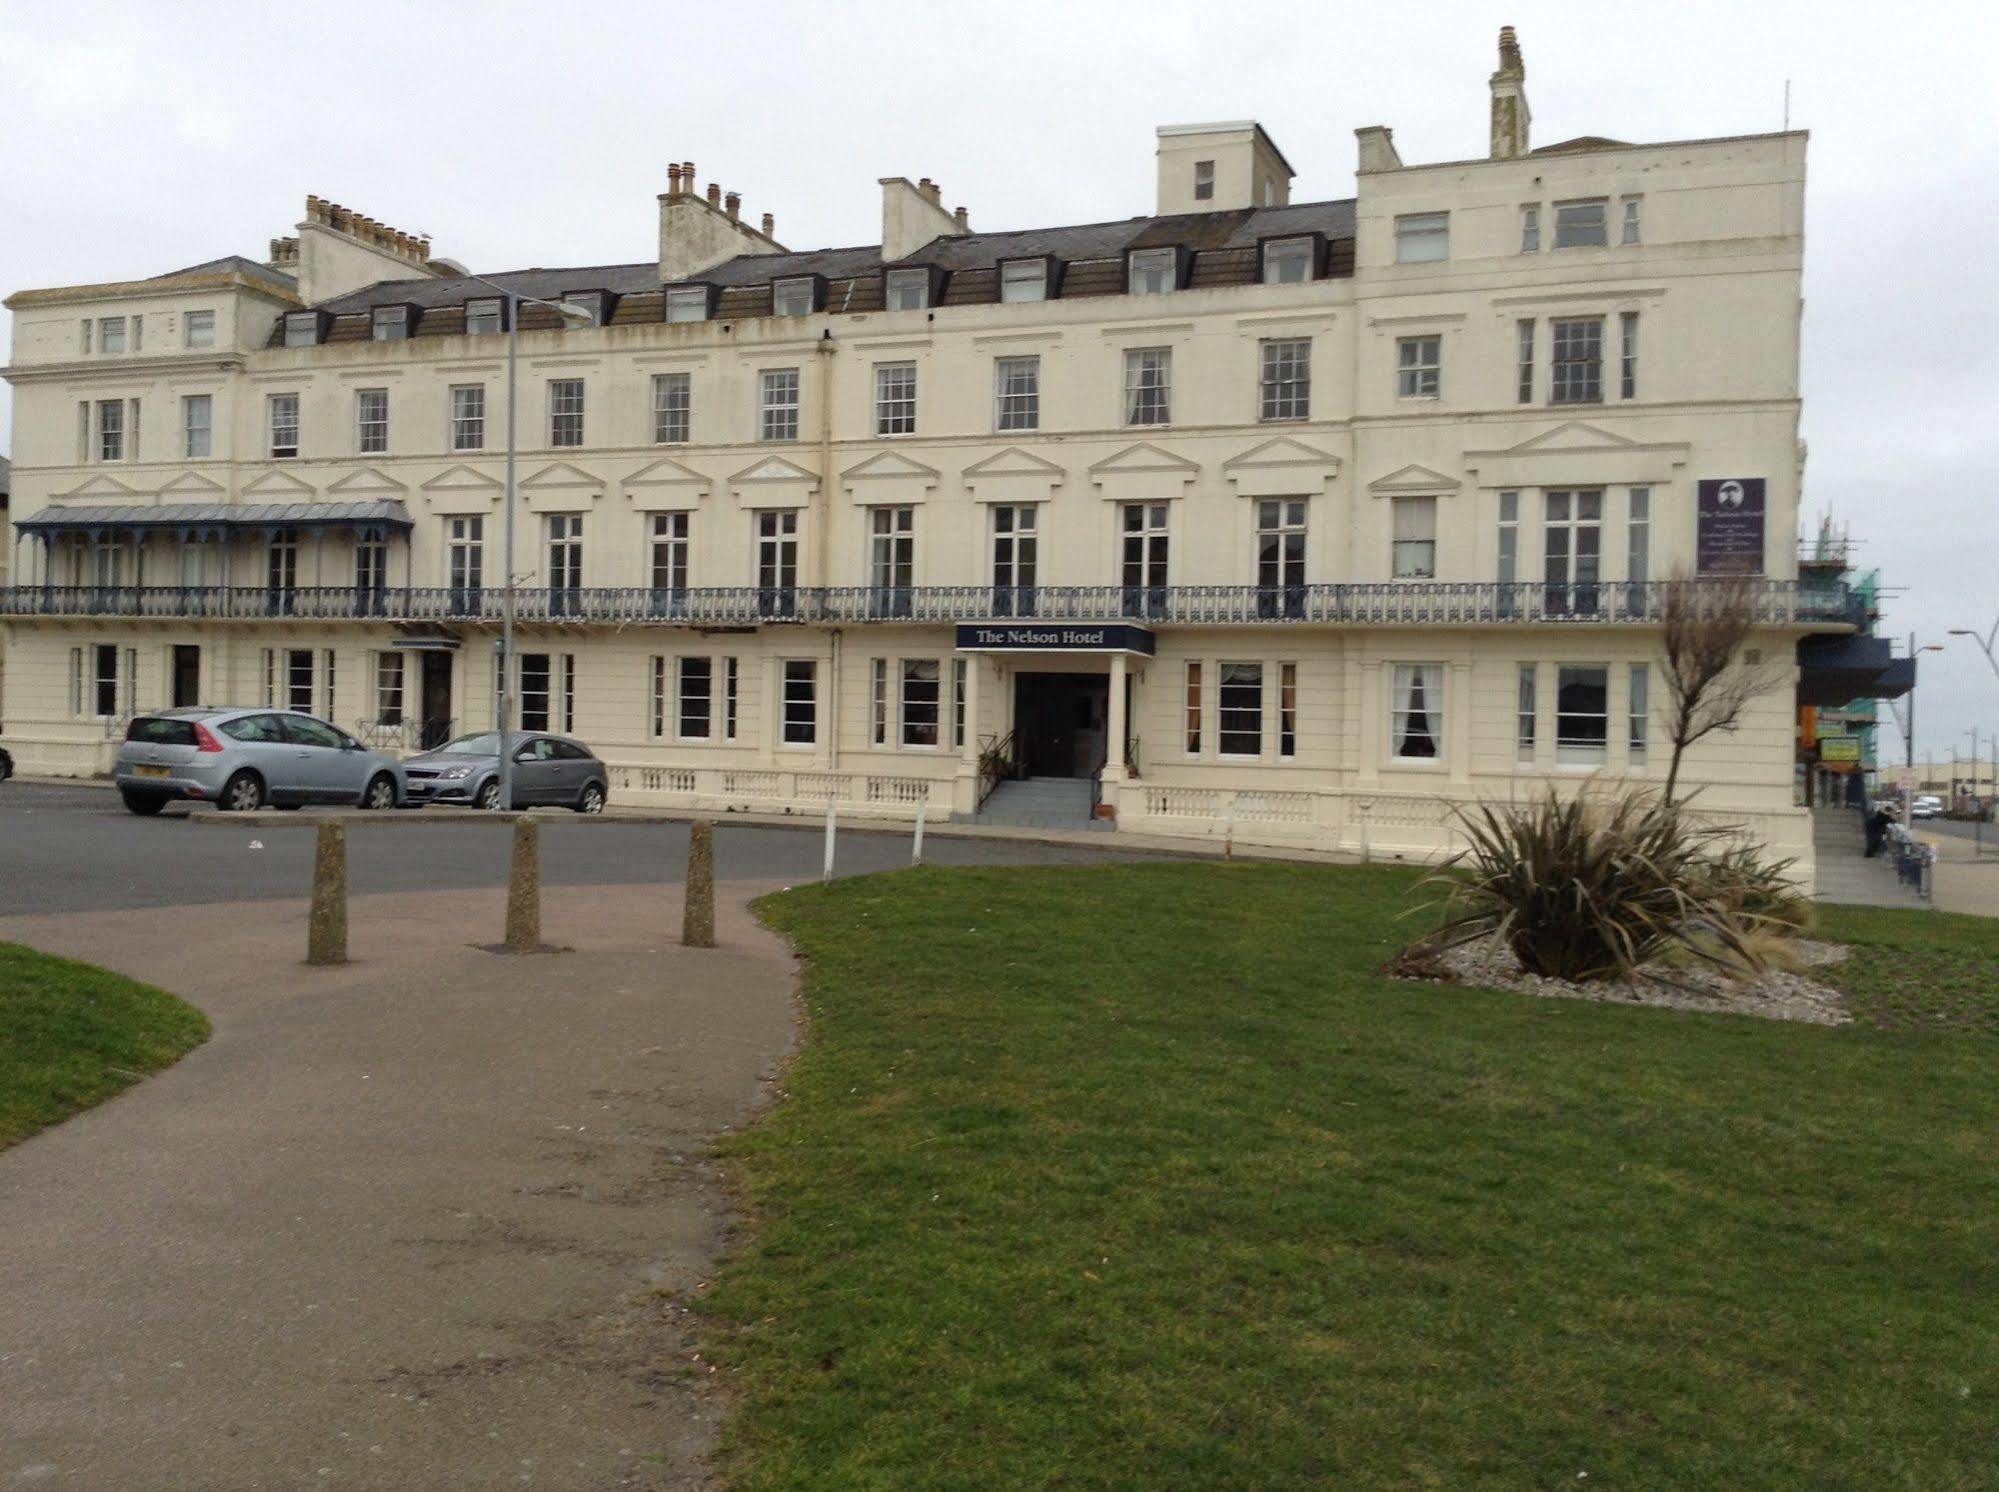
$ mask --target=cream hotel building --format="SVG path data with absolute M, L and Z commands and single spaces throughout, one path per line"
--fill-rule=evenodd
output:
M 1473 159 L 1405 164 L 1386 127 L 1360 128 L 1354 197 L 1297 203 L 1286 155 L 1251 121 L 1159 128 L 1155 214 L 1076 226 L 978 232 L 930 181 L 883 178 L 880 244 L 795 251 L 687 164 L 668 167 L 656 250 L 642 262 L 473 276 L 423 242 L 320 198 L 262 262 L 231 256 L 146 279 L 13 294 L 14 487 L 1 606 L 5 738 L 25 773 L 102 773 L 132 711 L 207 702 L 308 708 L 368 741 L 404 750 L 494 723 L 506 491 L 508 331 L 517 331 L 519 723 L 576 734 L 613 765 L 613 802 L 706 810 L 983 817 L 1423 856 L 1448 843 L 1453 805 L 1608 777 L 1663 779 L 1660 583 L 1729 566 L 1763 577 L 1758 651 L 1781 660 L 1806 636 L 1851 629 L 1845 595 L 1796 578 L 1804 135 L 1787 133 L 1638 145 L 1595 136 L 1533 147 L 1519 46 L 1502 33 L 1486 148 Z M 1809 864 L 1811 832 L 1793 791 L 1793 697 L 1781 688 L 1689 756 L 1700 804 Z M 1710 551 L 1704 492 L 1727 490 L 1737 508 Z

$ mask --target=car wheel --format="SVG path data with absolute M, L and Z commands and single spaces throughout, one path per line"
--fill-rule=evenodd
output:
M 601 813 L 605 807 L 606 797 L 603 787 L 599 784 L 593 782 L 585 786 L 574 808 L 578 813 L 593 814 Z
M 396 803 L 396 791 L 394 781 L 387 773 L 378 775 L 369 782 L 361 799 L 361 807 L 368 810 L 384 810 L 393 808 Z
M 142 816 L 150 816 L 158 814 L 166 804 L 167 798 L 161 794 L 121 789 L 121 796 L 126 807 L 131 813 Z
M 500 789 L 496 779 L 489 779 L 477 789 L 474 800 L 475 807 L 485 810 L 494 810 L 500 808 Z
M 225 811 L 251 811 L 263 806 L 265 799 L 264 783 L 253 771 L 241 770 L 230 777 L 223 789 L 218 801 L 218 807 Z

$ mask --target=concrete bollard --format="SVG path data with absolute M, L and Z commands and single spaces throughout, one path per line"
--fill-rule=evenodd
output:
M 713 860 L 713 824 L 708 821 L 694 821 L 690 827 L 690 843 L 684 890 L 683 946 L 693 948 L 711 948 L 715 946 Z
M 830 881 L 834 871 L 836 836 L 836 809 L 835 800 L 829 795 L 826 811 L 822 876 L 822 881 Z
M 307 963 L 311 965 L 335 965 L 347 962 L 348 887 L 345 825 L 327 820 L 318 824 L 309 920 Z
M 919 800 L 913 838 L 911 860 L 913 865 L 922 863 L 926 810 L 926 803 Z
M 505 943 L 508 952 L 531 953 L 540 947 L 539 868 L 539 824 L 526 815 L 515 820 L 508 888 Z

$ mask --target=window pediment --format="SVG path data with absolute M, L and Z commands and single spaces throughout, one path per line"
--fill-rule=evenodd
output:
M 1368 483 L 1368 492 L 1376 497 L 1415 494 L 1442 494 L 1455 493 L 1462 484 L 1461 479 L 1446 475 L 1424 465 L 1411 463 Z

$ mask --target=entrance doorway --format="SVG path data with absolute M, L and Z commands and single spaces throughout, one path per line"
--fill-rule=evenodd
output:
M 453 724 L 451 716 L 452 653 L 440 650 L 421 651 L 420 707 L 421 711 L 420 738 L 422 750 L 434 749 L 451 738 Z
M 174 645 L 172 651 L 172 705 L 177 708 L 194 707 L 200 704 L 200 647 L 196 645 Z
M 1108 675 L 1098 674 L 1054 673 L 1023 673 L 1015 676 L 1015 736 L 1022 770 L 1026 776 L 1088 778 L 1100 771 L 1105 764 L 1108 717 Z

